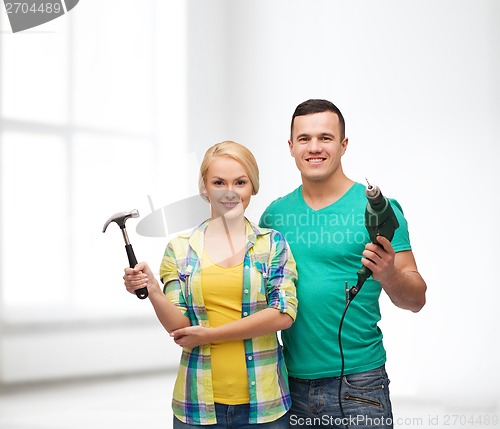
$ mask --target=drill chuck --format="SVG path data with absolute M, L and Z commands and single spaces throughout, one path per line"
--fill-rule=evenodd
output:
M 384 197 L 378 186 L 374 186 L 368 183 L 365 193 L 368 201 L 365 212 L 365 226 L 368 232 L 371 242 L 378 245 L 377 236 L 383 236 L 390 241 L 393 239 L 395 231 L 399 226 L 397 218 L 388 199 Z M 357 273 L 358 279 L 357 284 L 349 290 L 349 299 L 352 300 L 360 290 L 364 283 L 373 273 L 370 269 L 363 265 Z
M 377 206 L 384 201 L 384 197 L 381 192 L 379 187 L 375 185 L 376 186 L 372 186 L 372 185 L 368 183 L 368 184 L 365 191 L 366 196 L 370 205 L 373 207 Z

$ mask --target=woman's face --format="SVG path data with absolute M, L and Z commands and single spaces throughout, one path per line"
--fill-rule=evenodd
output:
M 220 156 L 213 159 L 208 168 L 205 182 L 205 186 L 212 209 L 212 217 L 222 216 L 233 217 L 243 215 L 245 210 L 248 206 L 253 192 L 253 186 L 243 166 L 237 161 L 228 157 Z

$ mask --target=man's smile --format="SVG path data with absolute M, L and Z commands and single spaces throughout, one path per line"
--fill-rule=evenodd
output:
M 306 158 L 306 161 L 309 163 L 315 164 L 320 163 L 326 160 L 326 158 L 320 157 L 312 157 L 310 158 Z

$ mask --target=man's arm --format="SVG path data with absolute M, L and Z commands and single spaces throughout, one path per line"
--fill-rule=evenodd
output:
M 419 273 L 411 250 L 395 253 L 390 241 L 383 237 L 378 237 L 378 241 L 381 246 L 370 243 L 366 245 L 363 255 L 362 263 L 372 270 L 374 279 L 380 282 L 382 287 L 395 305 L 401 308 L 417 312 L 425 305 L 426 300 L 425 295 L 427 287 L 425 282 Z

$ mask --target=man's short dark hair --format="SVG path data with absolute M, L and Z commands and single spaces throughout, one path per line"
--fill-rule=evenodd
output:
M 340 125 L 341 140 L 343 140 L 345 136 L 345 121 L 343 116 L 340 110 L 331 102 L 327 100 L 319 99 L 310 99 L 303 102 L 297 106 L 293 114 L 291 123 L 290 134 L 290 139 L 292 139 L 292 134 L 295 117 L 318 113 L 327 112 L 333 112 L 338 116 Z

